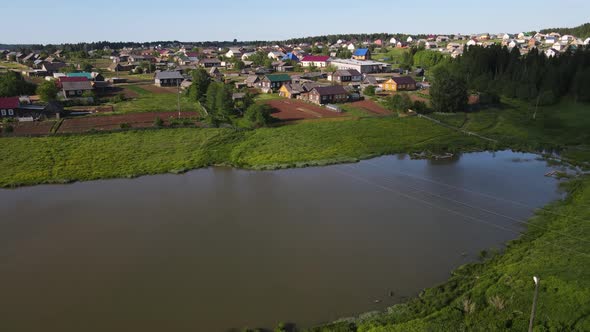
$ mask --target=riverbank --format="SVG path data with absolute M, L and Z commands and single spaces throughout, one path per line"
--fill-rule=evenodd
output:
M 453 272 L 449 280 L 443 284 L 423 291 L 419 296 L 405 303 L 391 307 L 385 312 L 368 313 L 356 318 L 343 319 L 337 322 L 305 331 L 313 332 L 326 331 L 362 331 L 366 332 L 423 331 L 527 331 L 534 287 L 532 276 L 539 276 L 541 281 L 535 331 L 590 331 L 590 317 L 587 310 L 590 306 L 590 226 L 590 177 L 569 181 L 564 187 L 568 194 L 567 198 L 540 209 L 530 221 L 525 235 L 509 243 L 503 253 L 482 255 L 482 263 L 465 265 Z
M 465 135 L 418 118 L 362 118 L 342 121 L 317 121 L 272 128 L 264 128 L 252 131 L 239 131 L 231 129 L 203 128 L 160 129 L 107 133 L 29 138 L 3 138 L 0 154 L 0 187 L 13 187 L 49 183 L 63 183 L 111 178 L 134 177 L 144 175 L 166 173 L 177 173 L 213 165 L 227 165 L 249 169 L 274 169 L 292 167 L 301 167 L 349 162 L 387 154 L 426 151 L 478 151 L 488 149 L 502 148 L 476 138 Z

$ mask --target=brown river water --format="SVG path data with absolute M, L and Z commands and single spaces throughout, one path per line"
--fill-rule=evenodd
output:
M 349 165 L 261 172 L 218 168 L 197 170 L 181 175 L 163 175 L 58 185 L 46 185 L 0 191 L 0 331 L 13 332 L 223 331 L 246 327 L 274 327 L 279 322 L 294 322 L 303 328 L 368 311 L 381 310 L 416 294 L 421 290 L 445 281 L 453 269 L 475 260 L 482 249 L 501 248 L 505 242 L 518 237 L 525 225 L 505 217 L 527 219 L 536 208 L 561 197 L 557 180 L 543 176 L 550 169 L 534 155 L 508 152 L 467 154 L 445 161 L 410 160 L 407 156 L 388 156 Z

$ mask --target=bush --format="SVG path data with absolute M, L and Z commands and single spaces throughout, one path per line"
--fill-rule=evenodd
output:
M 164 121 L 159 117 L 157 117 L 154 121 L 154 126 L 159 128 L 164 126 Z
M 368 96 L 374 96 L 375 94 L 375 90 L 376 90 L 375 86 L 368 86 L 364 89 L 363 93 Z
M 113 97 L 111 98 L 111 102 L 116 103 L 122 102 L 125 101 L 125 95 L 122 93 L 118 93 L 120 94 L 117 94 Z
M 127 123 L 121 123 L 120 126 L 121 129 L 127 129 L 131 128 L 131 124 Z
M 8 125 L 4 127 L 3 132 L 9 134 L 7 133 L 12 133 L 14 131 L 14 127 L 12 125 Z

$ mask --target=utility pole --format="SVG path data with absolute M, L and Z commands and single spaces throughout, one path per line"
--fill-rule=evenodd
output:
M 540 278 L 534 275 L 533 279 L 535 283 L 535 290 L 534 294 L 533 303 L 530 320 L 529 325 L 529 332 L 533 332 L 534 319 L 535 317 L 536 311 L 536 307 L 538 296 L 538 291 L 540 282 Z
M 178 114 L 178 118 L 179 120 L 181 116 L 180 101 L 180 82 L 177 78 L 177 102 Z

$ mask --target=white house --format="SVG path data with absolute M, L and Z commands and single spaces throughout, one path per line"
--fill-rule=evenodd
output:
M 519 44 L 519 42 L 515 40 L 511 40 L 508 44 L 508 47 L 511 48 L 517 47 Z
M 241 58 L 242 54 L 242 52 L 237 48 L 230 48 L 228 52 L 225 55 L 226 58 L 232 58 L 236 57 L 237 58 Z
M 410 36 L 407 38 L 407 43 L 412 43 L 414 39 Z
M 425 50 L 426 49 L 434 49 L 438 48 L 438 44 L 434 42 L 428 42 L 428 41 L 424 43 Z
M 268 58 L 276 60 L 278 60 L 282 59 L 285 55 L 283 52 L 277 51 L 272 51 L 268 53 Z
M 565 49 L 565 45 L 561 44 L 563 43 L 557 42 L 553 44 L 552 48 L 556 50 L 557 51 L 563 51 Z
M 390 40 L 390 44 L 395 45 L 397 44 L 397 42 L 396 38 L 391 38 Z
M 509 40 L 513 38 L 513 36 L 507 33 L 502 36 L 502 40 L 506 40 L 505 41 Z
M 549 36 L 545 38 L 545 44 L 551 45 L 556 43 L 556 41 L 557 41 L 555 37 Z
M 561 37 L 561 41 L 564 42 L 569 42 L 575 40 L 575 37 L 571 35 L 564 35 Z
M 465 44 L 468 46 L 473 46 L 477 45 L 477 41 L 475 39 L 471 39 Z
M 347 48 L 348 50 L 353 51 L 356 49 L 355 45 L 352 43 L 348 45 Z
M 590 38 L 588 38 L 584 40 L 583 44 L 586 45 L 590 45 Z
M 548 57 L 554 57 L 558 55 L 559 53 L 560 52 L 552 48 L 551 48 L 545 51 L 545 55 Z
M 246 61 L 250 58 L 249 57 L 257 53 L 253 52 L 247 52 L 242 54 L 241 59 L 242 61 Z

